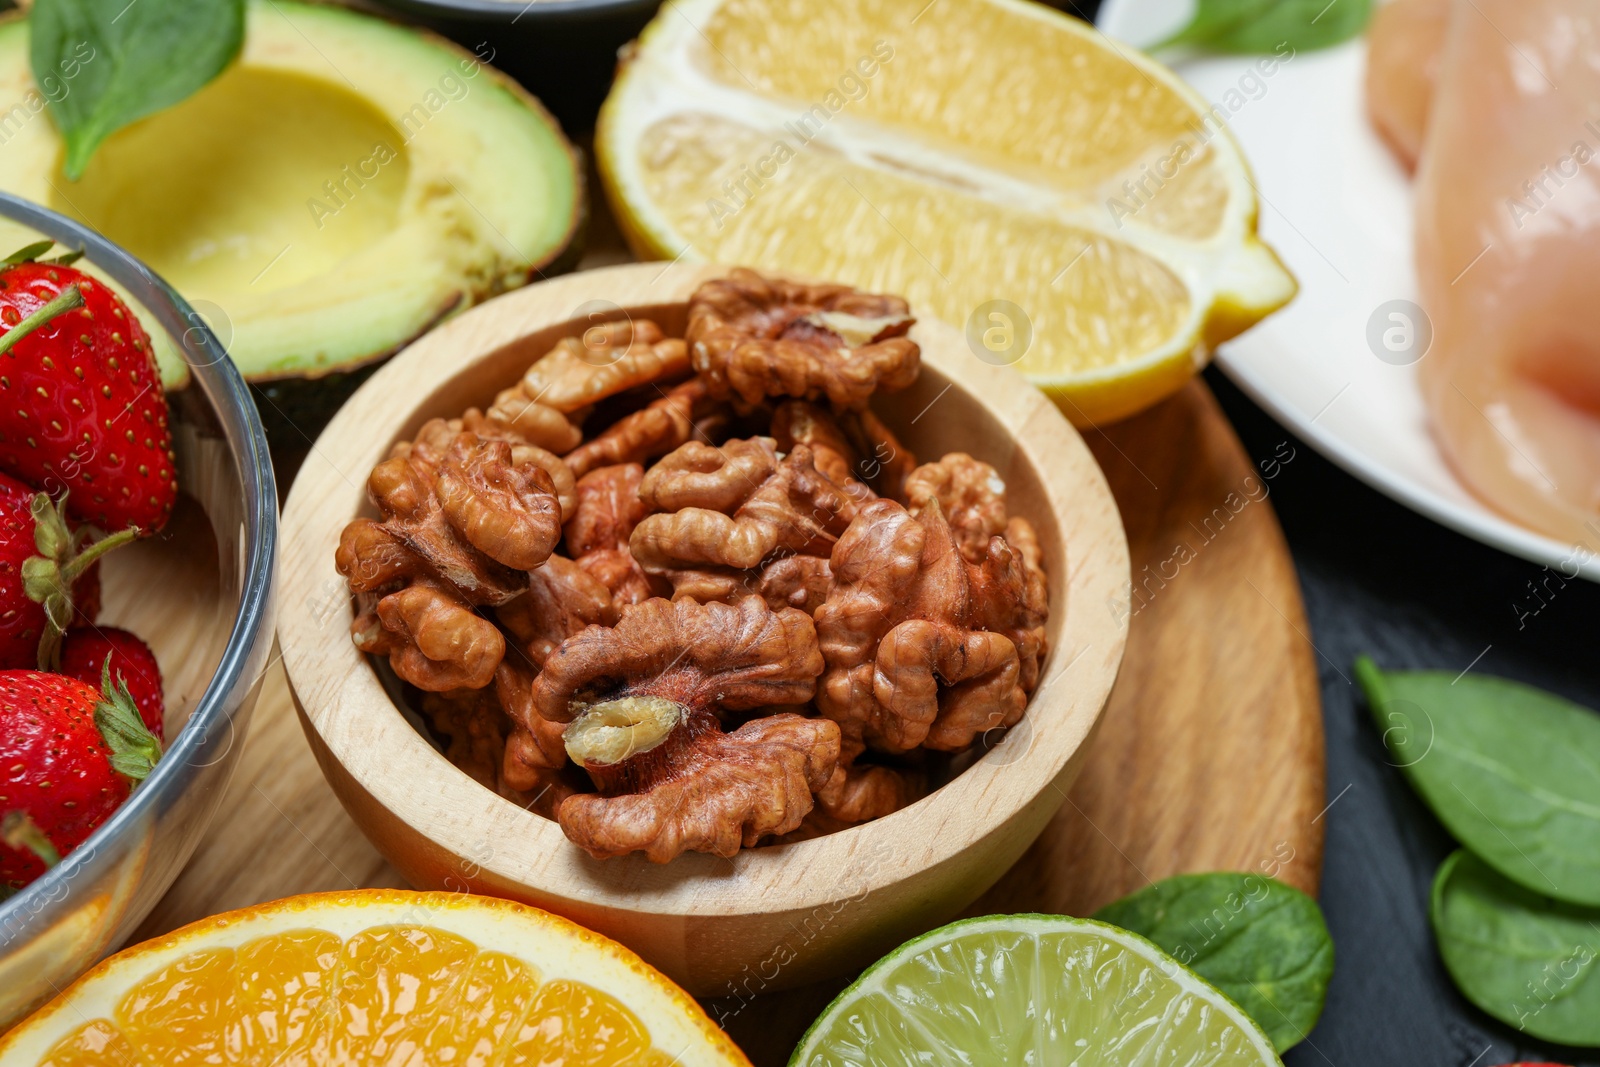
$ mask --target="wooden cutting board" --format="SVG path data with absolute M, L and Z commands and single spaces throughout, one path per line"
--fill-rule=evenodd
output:
M 1024 859 L 975 905 L 971 913 L 1035 911 L 1084 914 L 1174 872 L 1224 869 L 1263 871 L 1315 894 L 1320 874 L 1324 796 L 1323 736 L 1315 669 L 1295 572 L 1270 503 L 1272 478 L 1295 458 L 1287 443 L 1259 469 L 1252 465 L 1206 387 L 1197 382 L 1155 409 L 1089 438 L 1122 510 L 1133 562 L 1134 594 L 1129 602 L 1106 607 L 1132 613 L 1126 659 L 1084 770 L 1056 818 Z M 188 867 L 136 934 L 139 940 L 216 912 L 301 892 L 405 884 L 351 823 L 323 779 L 302 734 L 282 670 L 274 661 L 255 712 L 247 747 L 220 811 Z M 732 1014 L 728 1027 L 758 1065 L 783 1063 L 806 1025 L 842 985 L 837 982 L 760 999 Z

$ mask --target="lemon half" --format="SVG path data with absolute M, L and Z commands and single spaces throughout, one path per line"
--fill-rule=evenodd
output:
M 1168 69 L 1078 20 L 1024 0 L 672 0 L 626 52 L 597 129 L 595 150 L 608 198 L 631 245 L 640 256 L 717 261 L 840 281 L 905 296 L 918 311 L 966 327 L 975 358 L 1024 370 L 1081 426 L 1133 414 L 1177 389 L 1207 361 L 1213 348 L 1291 299 L 1296 283 L 1256 234 L 1257 203 L 1248 168 L 1224 123 L 1226 108 L 1212 108 Z

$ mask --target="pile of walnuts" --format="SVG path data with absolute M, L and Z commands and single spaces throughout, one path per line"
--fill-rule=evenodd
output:
M 805 286 L 740 270 L 705 284 L 691 297 L 686 338 L 668 338 L 653 321 L 615 321 L 561 341 L 487 408 L 429 422 L 373 470 L 367 486 L 381 519 L 357 519 L 343 530 L 336 561 L 358 603 L 352 639 L 412 687 L 456 766 L 501 795 L 557 820 L 569 838 L 598 858 L 640 852 L 660 863 L 692 850 L 728 857 L 763 840 L 808 837 L 891 813 L 926 793 L 931 759 L 968 748 L 981 733 L 1015 724 L 1040 678 L 1048 597 L 1038 541 L 1026 519 L 1007 515 L 1004 484 L 993 468 L 960 452 L 920 466 L 867 407 L 874 394 L 911 385 L 921 365 L 905 301 L 837 286 Z

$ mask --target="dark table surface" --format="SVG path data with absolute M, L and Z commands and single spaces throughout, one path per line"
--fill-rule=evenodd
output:
M 1335 942 L 1336 968 L 1325 1012 L 1309 1040 L 1284 1056 L 1289 1067 L 1376 1065 L 1482 1067 L 1522 1060 L 1546 1060 L 1575 1065 L 1600 1065 L 1600 1054 L 1531 1042 L 1470 1005 L 1457 993 L 1440 964 L 1426 913 L 1433 874 L 1455 843 L 1387 760 L 1381 739 L 1353 681 L 1352 660 L 1364 652 L 1386 668 L 1420 668 L 1502 675 L 1542 687 L 1590 707 L 1600 708 L 1600 657 L 1596 648 L 1600 587 L 1553 573 L 1462 537 L 1408 510 L 1343 472 L 1274 421 L 1213 368 L 1206 376 L 1253 457 L 1266 458 L 1287 439 L 1301 456 L 1272 484 L 1272 496 L 1301 579 L 1319 668 L 1327 742 L 1329 808 L 1321 901 Z

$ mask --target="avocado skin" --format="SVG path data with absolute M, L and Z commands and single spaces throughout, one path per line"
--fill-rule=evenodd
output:
M 385 356 L 352 370 L 334 372 L 318 378 L 287 378 L 261 383 L 250 383 L 249 387 L 272 450 L 304 448 L 318 435 L 338 410 L 355 392 L 389 358 Z

